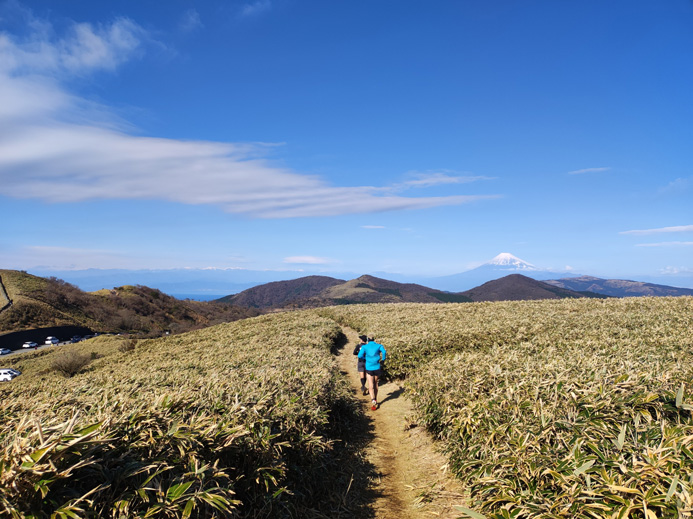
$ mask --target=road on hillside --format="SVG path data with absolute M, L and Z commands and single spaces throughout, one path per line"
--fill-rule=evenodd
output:
M 40 344 L 35 348 L 21 348 L 14 350 L 7 354 L 0 356 L 0 359 L 10 357 L 10 356 L 28 352 L 32 352 L 40 350 L 46 348 L 55 348 L 64 345 L 68 344 L 72 344 L 71 341 L 62 341 L 55 345 L 50 345 Z

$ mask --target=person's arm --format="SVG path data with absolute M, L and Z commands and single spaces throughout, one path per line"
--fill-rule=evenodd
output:
M 354 349 L 353 351 L 353 355 L 358 355 L 360 351 L 361 347 L 361 345 L 359 344 L 357 344 Z
M 366 354 L 365 348 L 362 347 L 359 352 L 358 354 L 358 358 L 360 359 L 365 358 L 365 352 Z
M 382 354 L 382 356 L 381 361 L 384 362 L 386 358 L 386 351 L 384 347 L 385 346 L 380 345 L 380 350 Z

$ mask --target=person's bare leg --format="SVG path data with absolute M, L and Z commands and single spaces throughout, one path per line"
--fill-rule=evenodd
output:
M 378 409 L 377 408 L 378 381 L 378 377 L 373 375 L 367 374 L 369 387 L 369 391 L 371 398 L 372 410 Z

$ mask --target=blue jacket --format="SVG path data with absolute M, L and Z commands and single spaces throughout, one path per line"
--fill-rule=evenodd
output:
M 386 350 L 382 345 L 373 341 L 371 341 L 362 346 L 358 354 L 358 359 L 366 358 L 366 371 L 375 371 L 380 369 L 381 355 L 382 352 L 382 361 L 384 361 L 386 357 Z

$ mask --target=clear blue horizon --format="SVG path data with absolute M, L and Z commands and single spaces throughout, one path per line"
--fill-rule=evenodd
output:
M 692 154 L 693 4 L 689 0 L 553 2 L 549 1 L 329 2 L 282 0 L 157 4 L 128 1 L 115 3 L 0 0 L 0 202 L 4 214 L 0 244 L 0 267 L 25 270 L 223 268 L 333 272 L 384 272 L 437 277 L 469 270 L 506 251 L 542 268 L 608 277 L 693 276 L 693 158 Z

